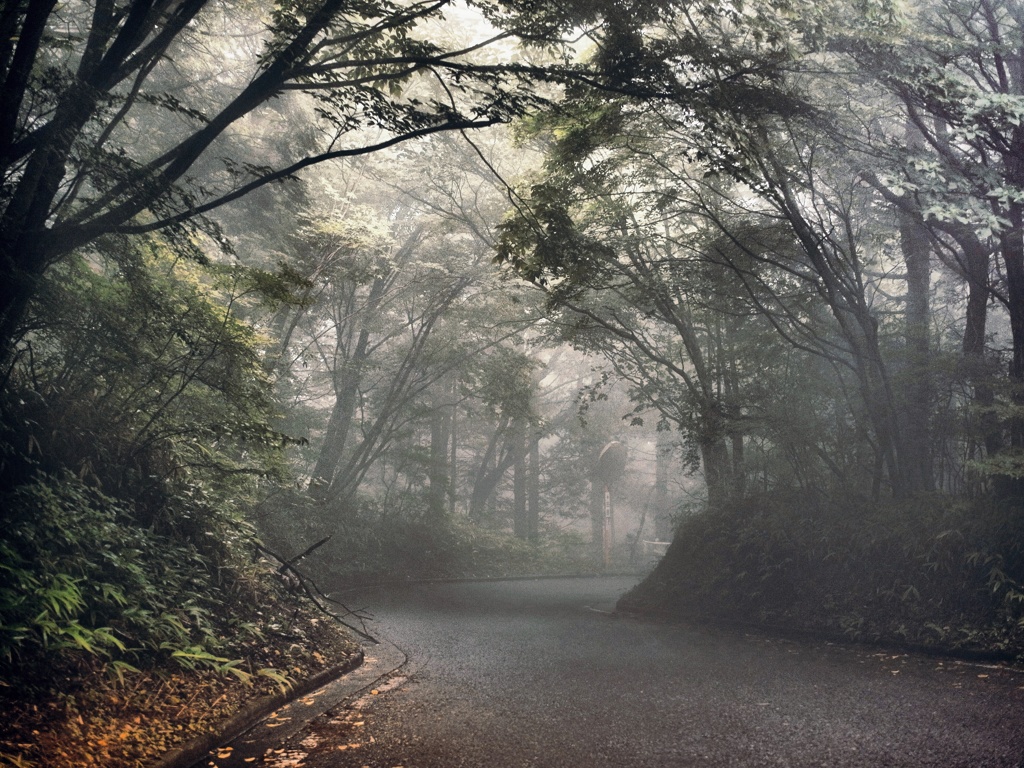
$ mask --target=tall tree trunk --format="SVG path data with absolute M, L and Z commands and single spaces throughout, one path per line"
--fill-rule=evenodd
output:
M 741 387 L 737 370 L 736 354 L 729 340 L 722 338 L 721 326 L 719 326 L 719 370 L 727 400 L 726 426 L 731 450 L 731 486 L 730 491 L 734 498 L 742 499 L 746 491 L 746 466 L 742 411 L 740 391 Z
M 336 395 L 325 433 L 324 441 L 318 454 L 310 480 L 310 494 L 315 498 L 321 500 L 326 498 L 328 490 L 343 459 L 353 418 L 358 400 L 358 380 L 354 381 L 343 379 L 336 388 Z
M 450 415 L 450 431 L 451 435 L 449 463 L 449 490 L 448 494 L 449 504 L 448 512 L 450 517 L 454 518 L 458 493 L 458 423 L 457 400 L 453 399 Z M 453 382 L 452 389 L 453 398 L 457 389 L 457 384 Z
M 1010 202 L 1005 215 L 1011 225 L 1000 237 L 1000 247 L 1006 278 L 1006 292 L 1012 342 L 1012 355 L 1009 372 L 1011 398 L 1015 411 L 1008 421 L 1010 444 L 1014 450 L 1024 449 L 1024 206 L 1017 202 Z M 1013 131 L 1009 149 L 1005 154 L 1005 180 L 1010 188 L 1021 189 L 1024 185 L 1024 125 L 1017 125 Z M 1009 91 L 1019 98 L 1024 92 L 1024 48 L 1017 48 L 1008 59 L 1010 72 Z M 1005 476 L 999 484 L 998 490 L 1006 496 L 1017 498 L 1024 497 L 1024 478 Z
M 540 500 L 540 433 L 534 432 L 531 436 L 529 442 L 527 504 L 527 538 L 532 542 L 537 542 L 539 538 Z
M 1018 203 L 1010 203 L 1008 214 L 1011 228 L 1002 235 L 1000 244 L 1006 276 L 1006 287 L 1013 352 L 1009 371 L 1013 402 L 1020 409 L 1024 409 L 1024 206 Z M 1008 181 L 1018 188 L 1024 187 L 1024 127 L 1018 127 L 1014 132 L 1013 148 L 1015 152 L 1010 154 L 1007 171 Z M 1016 414 L 1010 421 L 1011 446 L 1016 449 L 1024 448 L 1024 417 Z
M 655 538 L 659 541 L 668 541 L 671 536 L 671 510 L 669 506 L 668 483 L 670 466 L 673 450 L 672 443 L 665 432 L 659 432 L 657 441 L 655 471 L 655 492 L 654 496 L 655 510 Z
M 369 356 L 370 328 L 364 324 L 359 330 L 354 348 L 345 355 L 341 349 L 340 338 L 337 343 L 339 352 L 332 375 L 335 401 L 325 434 L 325 438 L 311 476 L 310 491 L 314 498 L 325 499 L 344 457 L 352 421 L 359 402 L 359 391 L 362 381 L 364 367 Z M 371 286 L 364 308 L 360 315 L 365 320 L 374 317 L 390 282 L 390 276 L 376 278 Z M 336 328 L 336 334 L 343 335 L 342 328 Z
M 523 420 L 517 419 L 514 423 L 511 439 L 513 443 L 512 450 L 514 456 L 513 469 L 513 532 L 516 537 L 522 539 L 528 539 L 530 534 L 528 517 L 527 490 L 528 485 L 527 470 L 527 444 L 526 425 Z
M 962 349 L 964 375 L 972 390 L 972 397 L 977 415 L 977 425 L 969 439 L 978 441 L 983 447 L 987 456 L 995 456 L 1003 450 L 1002 429 L 994 410 L 995 396 L 992 379 L 994 367 L 986 357 L 986 337 L 988 306 L 990 298 L 990 251 L 977 237 L 972 230 L 956 234 L 956 239 L 963 253 L 968 293 Z M 975 443 L 968 447 L 968 457 L 975 458 Z M 997 480 L 997 486 L 1003 482 Z
M 1024 244 L 1021 240 L 1021 229 L 1024 225 L 1024 219 L 1019 206 L 1014 206 L 1012 224 L 1014 231 L 1007 234 L 1002 238 L 1002 252 L 1006 275 L 1008 304 L 1012 342 L 1012 355 L 1009 372 L 1012 397 L 1015 407 L 1024 410 Z M 1024 418 L 1015 413 L 1009 421 L 1011 446 L 1016 449 L 1024 448 Z
M 502 420 L 494 430 L 474 475 L 474 481 L 470 496 L 469 507 L 469 518 L 480 523 L 489 512 L 493 515 L 495 510 L 488 507 L 494 499 L 495 491 L 506 471 L 512 466 L 514 459 L 514 452 L 508 447 L 498 456 L 498 444 L 506 435 L 508 424 L 507 420 Z
M 438 521 L 444 518 L 447 507 L 447 495 L 450 488 L 449 446 L 451 435 L 450 413 L 446 402 L 447 398 L 442 397 L 435 400 L 431 418 L 428 476 L 428 514 L 431 520 Z
M 930 491 L 934 489 L 930 418 L 933 395 L 930 341 L 930 250 L 929 233 L 915 214 L 899 211 L 900 244 L 907 272 L 907 287 L 905 313 L 906 358 L 902 383 L 903 407 L 902 439 L 904 475 L 907 492 Z M 920 134 L 911 126 L 907 126 L 908 144 L 911 149 L 921 144 Z
M 730 433 L 731 459 L 731 474 L 732 478 L 731 491 L 733 498 L 742 499 L 746 491 L 746 474 L 745 443 L 743 433 L 736 429 L 731 429 Z

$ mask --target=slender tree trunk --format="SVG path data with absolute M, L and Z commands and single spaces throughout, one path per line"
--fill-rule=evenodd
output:
M 736 354 L 726 338 L 720 341 L 720 368 L 725 392 L 728 399 L 727 428 L 731 452 L 731 486 L 730 491 L 734 498 L 743 498 L 746 491 L 746 470 L 745 447 L 739 377 L 736 364 Z
M 322 447 L 313 470 L 310 484 L 311 494 L 321 500 L 325 499 L 344 458 L 351 426 L 359 401 L 359 392 L 362 381 L 364 367 L 369 357 L 370 328 L 364 324 L 360 329 L 354 348 L 345 355 L 338 340 L 338 357 L 332 375 L 335 399 Z M 361 315 L 365 321 L 375 315 L 389 283 L 389 277 L 378 277 L 372 284 Z M 341 337 L 346 332 L 338 327 L 335 332 Z
M 470 494 L 469 515 L 472 520 L 480 523 L 489 513 L 492 517 L 496 510 L 491 505 L 494 500 L 496 489 L 506 471 L 512 466 L 514 459 L 514 452 L 507 447 L 499 458 L 497 447 L 503 436 L 507 435 L 508 421 L 503 421 L 498 424 L 489 441 L 488 445 L 475 473 L 473 486 Z
M 448 510 L 450 517 L 454 518 L 458 493 L 458 463 L 457 459 L 458 449 L 458 422 L 457 401 L 453 399 L 450 415 L 450 435 L 451 433 L 449 464 L 449 489 L 448 493 L 449 505 Z M 457 384 L 453 383 L 452 388 L 452 394 L 454 399 Z
M 977 415 L 976 427 L 968 437 L 970 442 L 967 451 L 969 458 L 976 458 L 976 445 L 984 446 L 985 456 L 995 456 L 1004 449 L 1002 429 L 994 409 L 995 397 L 992 378 L 995 372 L 994 367 L 986 358 L 986 337 L 988 306 L 990 297 L 989 283 L 990 252 L 971 231 L 956 238 L 964 256 L 966 278 L 968 285 L 968 297 L 965 315 L 965 327 L 962 346 L 964 374 L 972 389 L 972 397 Z M 1002 487 L 1006 480 L 996 477 L 995 482 L 997 492 L 1003 495 L 1009 490 Z
M 540 500 L 540 436 L 535 432 L 531 437 L 529 443 L 527 505 L 527 538 L 532 542 L 537 542 L 539 538 Z
M 447 495 L 450 487 L 449 446 L 451 435 L 449 410 L 445 398 L 441 397 L 435 400 L 431 416 L 428 476 L 428 516 L 435 521 L 443 520 L 447 508 Z
M 526 424 L 518 418 L 513 425 L 513 432 L 511 438 L 513 442 L 512 451 L 514 456 L 513 471 L 513 532 L 516 537 L 522 539 L 529 539 L 529 526 L 527 497 L 528 493 Z
M 667 438 L 667 433 L 659 432 L 656 451 L 655 478 L 655 538 L 659 541 L 668 541 L 671 535 L 671 510 L 669 506 L 668 485 L 670 464 L 673 450 L 671 441 Z
M 343 460 L 348 440 L 348 436 L 358 402 L 358 380 L 351 381 L 343 378 L 337 391 L 335 400 L 325 433 L 324 441 L 313 470 L 310 483 L 310 492 L 313 497 L 321 500 L 325 498 L 327 493 Z
M 495 452 L 499 433 L 495 431 L 490 440 L 483 456 L 480 460 L 474 475 L 473 482 L 470 492 L 468 515 L 472 521 L 479 523 L 483 521 L 486 508 L 486 503 L 490 493 L 485 491 L 485 480 L 490 474 L 495 461 Z
M 930 421 L 931 406 L 933 395 L 930 343 L 930 247 L 928 231 L 915 215 L 900 211 L 899 220 L 901 248 L 907 272 L 907 285 L 905 319 L 906 358 L 902 383 L 903 414 L 902 435 L 904 476 L 907 492 L 934 490 Z M 912 127 L 908 127 L 908 144 L 912 147 L 921 143 L 920 135 Z
M 744 435 L 739 430 L 732 430 L 730 434 L 731 456 L 732 493 L 734 498 L 740 499 L 744 497 L 746 490 L 746 468 Z

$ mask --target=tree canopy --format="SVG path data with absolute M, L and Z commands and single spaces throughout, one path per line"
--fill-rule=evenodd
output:
M 243 3 L 151 1 L 80 3 L 26 0 L 5 4 L 1 22 L 0 75 L 4 107 L 0 144 L 3 211 L 0 220 L 0 261 L 8 278 L 0 292 L 0 356 L 8 366 L 29 302 L 48 267 L 103 236 L 157 232 L 187 248 L 196 232 L 218 237 L 204 213 L 325 160 L 356 156 L 439 131 L 484 126 L 512 119 L 539 102 L 534 87 L 537 69 L 501 60 L 493 50 L 516 39 L 555 45 L 565 15 L 499 2 L 472 5 L 500 29 L 481 22 L 466 39 L 444 38 L 438 25 L 453 2 L 285 3 L 265 9 Z M 315 121 L 289 142 L 261 148 L 249 132 L 255 121 L 281 122 L 295 101 L 309 100 Z

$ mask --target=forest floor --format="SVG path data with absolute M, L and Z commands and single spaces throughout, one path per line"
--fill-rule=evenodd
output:
M 195 738 L 216 731 L 219 724 L 251 702 L 281 691 L 281 683 L 265 675 L 228 672 L 177 666 L 125 672 L 120 679 L 97 659 L 64 674 L 55 688 L 29 696 L 9 685 L 0 688 L 0 768 L 81 768 L 89 765 L 110 768 L 141 768 L 154 764 L 161 756 Z M 258 644 L 251 644 L 236 669 L 253 671 L 271 668 L 294 684 L 354 659 L 360 647 L 340 625 L 308 608 L 296 609 L 286 631 L 264 632 Z

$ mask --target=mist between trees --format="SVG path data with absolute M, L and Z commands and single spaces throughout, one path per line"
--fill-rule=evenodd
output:
M 237 600 L 276 567 L 335 581 L 580 570 L 645 565 L 643 541 L 674 540 L 668 554 L 627 603 L 637 607 L 795 626 L 857 637 L 1017 655 L 1024 637 L 1024 57 L 1024 6 L 1014 0 L 889 2 L 446 2 L 293 3 L 15 0 L 0 13 L 2 205 L 0 217 L 0 349 L 3 420 L 0 649 L 5 665 L 92 652 L 111 661 L 166 657 L 183 648 L 215 647 Z M 630 451 L 625 478 L 611 488 L 614 530 L 609 557 L 601 551 L 604 490 L 593 474 L 601 447 L 616 439 Z

